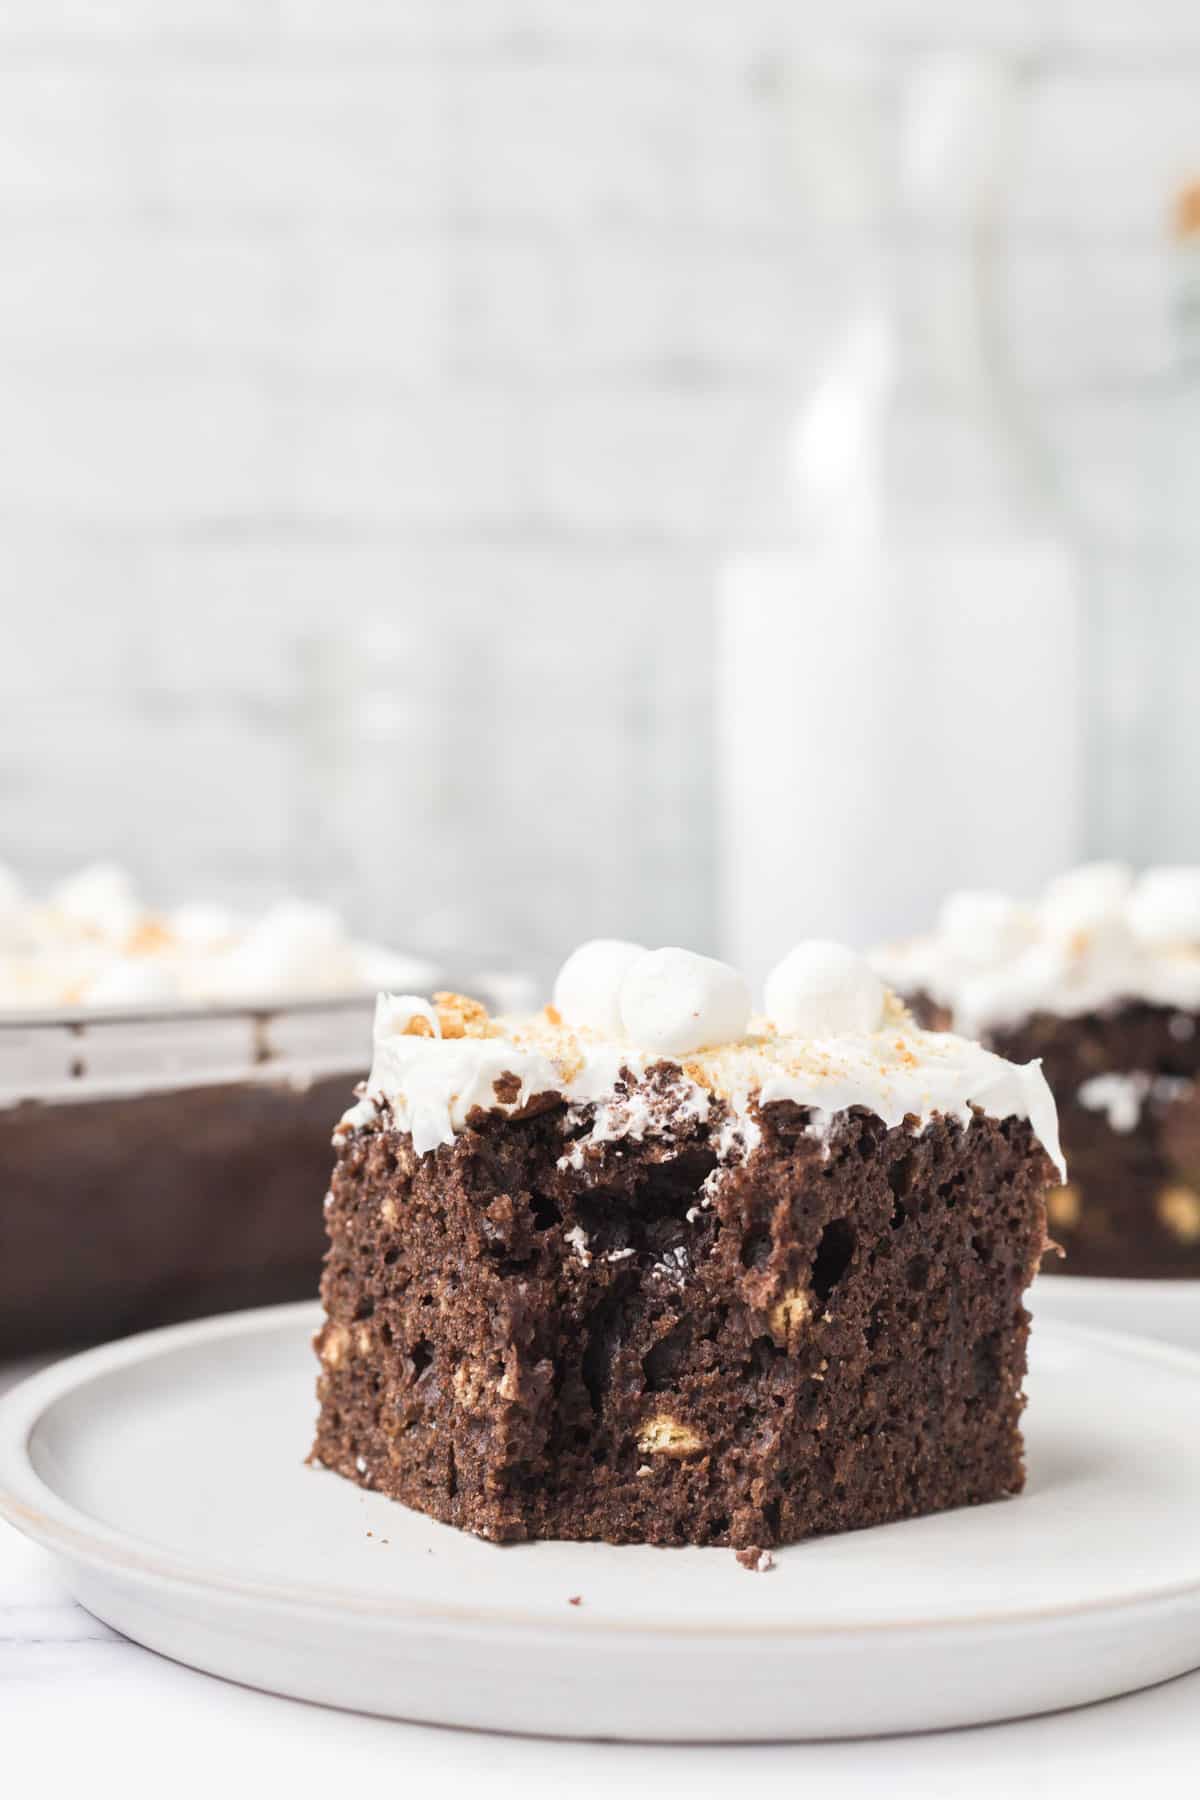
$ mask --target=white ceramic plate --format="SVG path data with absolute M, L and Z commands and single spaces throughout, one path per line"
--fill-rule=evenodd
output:
M 1200 1280 L 1113 1279 L 1046 1274 L 1038 1276 L 1027 1302 L 1036 1318 L 1130 1333 L 1200 1351 Z
M 1027 1424 L 1031 1483 L 1021 1499 L 790 1547 L 769 1574 L 745 1572 L 728 1550 L 664 1550 L 550 1543 L 498 1548 L 457 1533 L 303 1463 L 313 1418 L 312 1306 L 305 1304 L 174 1327 L 90 1352 L 39 1373 L 0 1402 L 0 1512 L 60 1556 L 79 1601 L 132 1639 L 207 1671 L 300 1698 L 419 1720 L 562 1735 L 702 1740 L 820 1737 L 952 1726 L 1059 1708 L 1142 1687 L 1200 1664 L 1200 1360 L 1163 1347 L 1045 1324 L 1035 1335 Z

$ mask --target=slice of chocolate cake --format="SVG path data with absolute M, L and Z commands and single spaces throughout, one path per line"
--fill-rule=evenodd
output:
M 495 1020 L 461 997 L 380 999 L 372 1076 L 335 1136 L 339 1156 L 330 1194 L 315 1461 L 444 1521 L 496 1540 L 547 1537 L 762 1547 L 1012 1494 L 1024 1481 L 1019 1427 L 1028 1319 L 1021 1298 L 1044 1248 L 1044 1193 L 1060 1172 L 1053 1101 L 1037 1066 L 1019 1068 L 960 1038 L 921 1031 L 861 959 L 833 945 L 801 945 L 767 983 L 768 1017 L 754 1019 L 737 971 L 686 952 L 606 942 L 586 945 L 563 967 L 553 1005 L 532 1020 Z
M 949 895 L 932 934 L 876 952 L 871 960 L 925 1024 L 975 1035 L 1006 1058 L 1041 1058 L 1058 1104 L 1071 1179 L 1047 1198 L 1051 1234 L 1067 1255 L 1046 1265 L 1067 1275 L 1200 1277 L 1200 869 L 1151 869 L 1137 881 L 1120 865 L 1096 863 L 1061 877 L 1031 906 L 991 892 Z

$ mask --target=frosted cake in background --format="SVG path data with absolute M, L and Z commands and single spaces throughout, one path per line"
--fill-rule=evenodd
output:
M 958 1030 L 1018 1062 L 1040 1057 L 1057 1100 L 1070 1179 L 1047 1200 L 1051 1234 L 1068 1254 L 1047 1264 L 1068 1274 L 1200 1278 L 1200 867 L 1154 867 L 1138 877 L 1121 864 L 1097 862 L 1053 880 L 1039 900 L 1027 904 L 1000 893 L 964 892 L 949 895 L 930 934 L 875 950 L 871 962 L 927 1026 Z
M 332 1163 L 329 1128 L 363 1074 L 371 1008 L 379 987 L 449 986 L 459 973 L 353 941 L 334 912 L 291 899 L 250 920 L 209 904 L 154 910 L 117 866 L 96 864 L 39 898 L 29 897 L 7 871 L 0 871 L 0 1168 L 0 1356 L 24 1355 L 223 1309 L 304 1297 L 316 1286 L 323 1246 L 319 1202 Z M 481 983 L 493 1004 L 518 981 Z
M 0 865 L 0 1012 L 83 1008 L 109 1012 L 132 1008 L 238 1004 L 378 992 L 381 988 L 426 987 L 438 977 L 430 963 L 377 946 L 352 941 L 339 915 L 327 908 L 295 899 L 284 900 L 257 917 L 245 918 L 222 906 L 202 902 L 160 911 L 143 902 L 128 874 L 115 864 L 97 863 L 84 868 L 40 898 L 28 897 L 12 872 Z

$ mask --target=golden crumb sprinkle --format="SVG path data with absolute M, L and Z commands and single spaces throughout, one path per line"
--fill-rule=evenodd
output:
M 424 1014 L 412 1014 L 402 1028 L 401 1035 L 424 1037 L 435 1037 L 434 1029 L 429 1019 Z
M 433 1002 L 440 1024 L 443 1038 L 484 1037 L 489 1036 L 490 1020 L 487 1009 L 481 1002 L 453 992 L 441 991 L 433 993 Z
M 127 952 L 134 955 L 151 954 L 164 950 L 171 946 L 173 940 L 170 933 L 162 922 L 156 919 L 147 919 L 138 926 L 126 945 Z
M 548 1002 L 543 1009 L 544 1016 L 548 1023 L 556 1027 L 561 1026 L 563 1022 L 561 1013 L 557 1007 Z

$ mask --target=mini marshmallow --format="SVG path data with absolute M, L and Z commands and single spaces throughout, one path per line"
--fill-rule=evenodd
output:
M 598 939 L 585 942 L 570 955 L 559 970 L 554 986 L 554 1005 L 568 1024 L 593 1030 L 607 1039 L 619 1039 L 624 1035 L 620 1001 L 622 984 L 631 967 L 647 953 L 644 946 L 624 940 Z
M 938 914 L 937 930 L 955 959 L 970 966 L 986 967 L 1015 955 L 1031 940 L 1035 926 L 1030 911 L 1008 896 L 998 892 L 964 890 L 948 894 Z
M 1129 900 L 1127 911 L 1131 928 L 1138 941 L 1147 945 L 1200 944 L 1200 867 L 1174 866 L 1147 870 L 1137 884 Z
M 629 1040 L 642 1047 L 676 1056 L 685 1055 L 710 1046 L 736 1041 L 744 1036 L 750 1017 L 750 995 L 742 974 L 729 965 L 673 946 L 641 953 L 628 969 L 620 990 L 621 1019 Z
M 1078 933 L 1120 933 L 1124 930 L 1126 905 L 1132 884 L 1131 872 L 1125 865 L 1113 862 L 1096 862 L 1079 867 L 1056 878 L 1046 888 L 1039 910 L 1043 926 L 1050 934 L 1068 936 Z
M 288 901 L 271 908 L 226 956 L 213 964 L 214 988 L 236 998 L 264 998 L 326 991 L 330 988 L 353 985 L 344 966 L 350 957 L 340 917 L 330 909 L 300 901 Z
M 883 984 L 863 956 L 838 943 L 824 940 L 809 940 L 796 945 L 770 973 L 765 984 L 765 1008 L 776 1028 L 785 1034 L 820 1039 L 878 1031 L 882 1020 L 886 992 Z
M 159 916 L 140 903 L 128 876 L 116 865 L 99 863 L 76 872 L 43 903 L 24 895 L 14 876 L 0 864 L 0 1006 L 101 1005 L 115 1007 L 166 1004 L 181 998 L 197 1004 L 263 1003 L 328 994 L 361 995 L 366 992 L 428 990 L 440 981 L 434 965 L 373 945 L 350 942 L 338 915 L 325 907 L 287 899 L 251 924 L 225 906 L 202 902 L 183 905 Z
M 169 915 L 168 926 L 171 936 L 188 951 L 205 952 L 218 949 L 232 942 L 238 935 L 239 923 L 234 913 L 226 907 L 214 903 L 198 902 L 180 906 Z
M 144 910 L 139 902 L 128 874 L 114 863 L 95 863 L 79 871 L 52 891 L 50 901 L 55 910 L 72 924 L 87 932 L 123 942 L 133 935 L 144 916 Z
M 148 958 L 128 957 L 112 960 L 88 983 L 84 996 L 88 1006 L 119 1008 L 166 1005 L 179 999 L 179 985 L 170 970 Z

